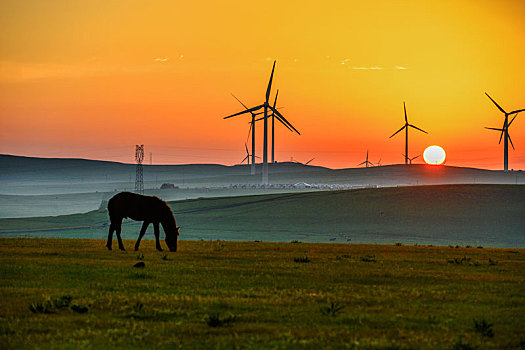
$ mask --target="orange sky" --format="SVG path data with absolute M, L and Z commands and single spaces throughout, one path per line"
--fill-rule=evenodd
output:
M 295 136 L 279 125 L 276 137 L 276 159 L 282 161 L 293 159 L 304 162 L 314 157 L 312 164 L 337 168 L 354 167 L 364 160 L 368 148 L 371 161 L 387 164 L 403 163 L 404 134 L 388 137 L 403 125 L 403 100 L 407 105 L 409 121 L 430 133 L 426 134 L 410 131 L 410 156 L 421 154 L 426 146 L 437 144 L 447 150 L 447 165 L 502 169 L 503 152 L 498 133 L 482 127 L 502 127 L 503 116 L 483 93 L 488 92 L 505 110 L 525 109 L 525 1 L 220 1 L 33 1 L 3 0 L 0 9 L 0 153 L 52 157 L 76 157 L 133 162 L 135 144 L 145 144 L 147 164 L 152 151 L 154 163 L 237 163 L 245 156 L 244 145 L 248 131 L 248 116 L 225 120 L 221 117 L 243 110 L 229 93 L 233 92 L 250 107 L 262 103 L 273 60 L 277 60 L 274 87 L 279 89 L 279 103 L 286 118 L 303 134 Z M 525 112 L 514 121 L 509 131 L 516 149 L 509 152 L 509 168 L 525 169 Z M 259 132 L 257 155 L 261 155 L 262 144 Z

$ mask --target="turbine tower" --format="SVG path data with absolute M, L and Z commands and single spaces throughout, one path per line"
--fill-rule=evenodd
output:
M 405 121 L 405 125 L 397 131 L 392 135 L 389 137 L 391 138 L 404 129 L 405 129 L 405 164 L 409 164 L 408 145 L 408 131 L 409 127 L 411 127 L 427 134 L 429 133 L 413 125 L 408 123 L 405 102 L 403 102 L 404 108 Z
M 223 118 L 226 119 L 247 113 L 251 113 L 256 111 L 262 108 L 264 113 L 263 146 L 263 159 L 262 180 L 262 184 L 268 184 L 268 120 L 269 116 L 268 114 L 268 110 L 272 111 L 281 122 L 285 123 L 295 131 L 300 134 L 284 117 L 277 109 L 269 104 L 271 89 L 276 62 L 274 60 L 273 66 L 268 85 L 265 96 L 265 100 L 262 104 L 231 115 Z
M 250 126 L 249 135 L 251 131 L 252 148 L 252 152 L 251 157 L 252 158 L 251 165 L 251 175 L 255 175 L 255 120 L 256 122 L 255 117 L 262 112 L 256 113 L 255 114 L 252 110 L 250 113 L 252 117 L 250 124 Z M 242 102 L 232 93 L 232 95 L 247 111 L 248 107 Z
M 373 166 L 374 166 L 373 163 L 368 160 L 368 151 L 367 149 L 366 159 L 365 161 L 357 165 L 359 166 L 364 164 L 367 169 L 370 166 L 368 165 Z
M 520 112 L 525 111 L 525 109 L 516 110 L 508 113 L 499 105 L 485 92 L 487 96 L 497 107 L 505 116 L 504 123 L 502 129 L 492 128 L 486 128 L 493 130 L 501 131 L 500 139 L 499 144 L 504 134 L 504 171 L 507 172 L 508 170 L 508 146 L 509 140 L 514 150 L 514 148 L 508 132 L 508 129 L 516 117 Z M 508 117 L 513 114 L 517 114 L 513 118 L 509 124 Z

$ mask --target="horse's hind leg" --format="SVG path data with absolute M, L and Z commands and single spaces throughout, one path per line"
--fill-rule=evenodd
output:
M 156 249 L 159 251 L 163 251 L 161 247 L 159 239 L 160 234 L 159 227 L 159 223 L 157 222 L 155 222 L 153 223 L 154 227 L 154 232 L 156 240 Z
M 121 222 L 116 225 L 116 234 L 118 241 L 120 251 L 121 250 L 125 251 L 124 245 L 123 245 L 121 237 Z
M 141 229 L 138 239 L 135 246 L 135 251 L 137 251 L 139 247 L 141 240 L 143 237 L 146 231 L 148 226 L 149 226 L 149 222 L 145 221 L 144 222 Z
M 112 242 L 113 232 L 115 231 L 115 227 L 113 223 L 111 223 L 109 229 L 108 238 L 106 246 L 109 249 L 107 250 L 112 250 Z

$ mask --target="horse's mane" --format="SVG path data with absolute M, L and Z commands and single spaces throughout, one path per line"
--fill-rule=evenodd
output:
M 175 219 L 171 208 L 167 202 L 160 198 L 156 196 L 151 196 L 157 199 L 161 204 L 166 213 L 167 219 L 169 219 L 169 221 L 175 224 Z

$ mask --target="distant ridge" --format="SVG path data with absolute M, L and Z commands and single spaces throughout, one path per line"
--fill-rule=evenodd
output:
M 311 184 L 337 184 L 393 186 L 443 184 L 525 184 L 525 172 L 519 171 L 510 172 L 449 166 L 434 166 L 421 164 L 413 165 L 391 165 L 363 168 L 330 169 L 325 167 L 307 165 L 292 162 L 274 163 L 269 166 L 270 184 L 294 184 L 302 181 Z M 29 190 L 36 185 L 41 191 L 45 186 L 66 184 L 69 186 L 60 192 L 54 192 L 50 189 L 45 193 L 59 193 L 80 192 L 79 187 L 83 186 L 83 192 L 110 191 L 120 188 L 129 188 L 135 178 L 135 165 L 108 161 L 61 158 L 42 158 L 7 155 L 0 155 L 0 193 L 6 194 L 41 193 Z M 146 189 L 157 187 L 164 182 L 169 182 L 179 186 L 203 187 L 226 186 L 233 184 L 260 184 L 261 164 L 256 164 L 256 175 L 251 177 L 249 165 L 188 164 L 186 165 L 144 165 L 144 179 Z

